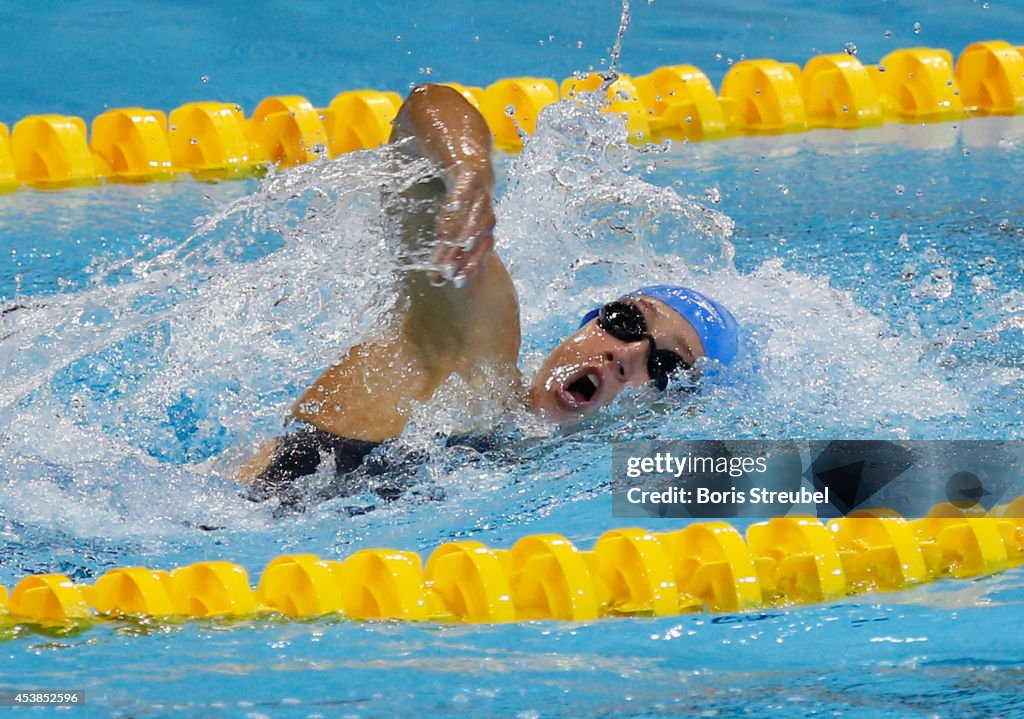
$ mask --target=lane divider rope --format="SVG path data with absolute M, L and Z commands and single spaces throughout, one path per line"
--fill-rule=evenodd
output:
M 282 555 L 269 562 L 254 590 L 243 567 L 227 561 L 205 561 L 168 571 L 137 567 L 111 569 L 90 584 L 76 584 L 60 573 L 24 577 L 9 593 L 0 585 L 0 624 L 41 624 L 137 617 L 243 617 L 269 613 L 298 618 L 338 615 L 359 620 L 404 620 L 474 623 L 493 623 L 535 620 L 587 621 L 609 616 L 665 616 L 696 612 L 737 612 L 831 601 L 848 595 L 901 590 L 941 578 L 964 578 L 997 572 L 1024 562 L 1024 496 L 987 512 L 940 503 L 923 519 L 906 520 L 887 510 L 869 510 L 825 523 L 810 517 L 781 517 L 750 525 L 744 535 L 726 521 L 699 522 L 667 533 L 622 527 L 605 532 L 587 552 L 558 534 L 527 535 L 508 549 L 494 549 L 474 540 L 445 543 L 431 553 L 424 567 L 420 554 L 394 549 L 363 549 L 340 561 L 307 554 Z
M 893 122 L 944 122 L 976 115 L 1014 115 L 1024 113 L 1024 48 L 999 40 L 968 45 L 954 64 L 951 53 L 945 49 L 915 48 L 895 50 L 875 65 L 865 65 L 850 53 L 816 56 L 803 67 L 770 59 L 744 60 L 730 67 L 717 93 L 704 72 L 691 65 L 666 66 L 635 78 L 623 74 L 607 88 L 607 111 L 623 114 L 633 142 L 642 143 L 663 138 L 697 141 L 743 134 L 778 134 L 821 128 L 858 129 Z M 253 175 L 269 166 L 288 167 L 385 143 L 402 98 L 397 93 L 355 89 L 338 94 L 325 109 L 317 109 L 304 97 L 292 95 L 265 98 L 247 119 L 239 105 L 209 101 L 188 103 L 170 112 L 135 107 L 111 109 L 94 119 L 88 132 L 83 118 L 52 114 L 31 115 L 9 127 L 0 122 L 0 190 L 26 185 L 50 189 L 102 181 L 136 182 L 171 179 L 185 172 L 204 180 Z M 541 109 L 553 102 L 602 87 L 603 77 L 595 73 L 558 82 L 546 78 L 504 78 L 484 89 L 453 84 L 485 117 L 499 147 L 513 152 L 522 146 L 521 130 L 532 135 Z

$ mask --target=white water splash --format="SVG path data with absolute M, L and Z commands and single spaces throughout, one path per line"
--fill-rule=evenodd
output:
M 78 536 L 177 536 L 183 525 L 216 524 L 260 530 L 269 515 L 241 498 L 226 476 L 257 442 L 276 433 L 290 405 L 313 377 L 377 324 L 394 301 L 395 275 L 421 260 L 397 251 L 381 217 L 381 195 L 426 178 L 432 169 L 422 164 L 400 168 L 389 152 L 360 153 L 275 174 L 249 194 L 200 222 L 198 232 L 150 259 L 103 269 L 91 288 L 47 297 L 20 297 L 0 319 L 0 362 L 5 368 L 0 393 L 2 514 L 19 521 L 57 526 Z M 526 375 L 587 309 L 643 284 L 670 282 L 690 285 L 730 305 L 743 327 L 743 349 L 735 367 L 709 381 L 703 393 L 681 397 L 640 392 L 625 397 L 602 417 L 562 437 L 521 413 L 508 419 L 517 433 L 530 438 L 513 464 L 442 446 L 434 435 L 477 420 L 457 382 L 418 409 L 403 443 L 430 453 L 420 474 L 446 491 L 445 509 L 404 503 L 329 531 L 334 542 L 351 542 L 383 527 L 493 526 L 545 515 L 554 507 L 600 495 L 607 439 L 653 437 L 936 437 L 959 427 L 984 401 L 978 390 L 954 381 L 926 353 L 931 337 L 894 335 L 885 318 L 870 314 L 823 278 L 800 274 L 774 259 L 746 275 L 735 270 L 731 218 L 631 170 L 660 157 L 664 148 L 633 148 L 619 118 L 601 111 L 599 98 L 587 95 L 545 109 L 536 133 L 520 155 L 502 160 L 508 179 L 497 205 L 499 251 L 512 272 L 521 299 Z M 295 526 L 336 525 L 328 508 Z M 1005 367 L 999 383 L 1021 382 Z

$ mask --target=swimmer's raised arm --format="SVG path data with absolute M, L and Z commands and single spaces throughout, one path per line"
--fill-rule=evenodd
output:
M 396 117 L 391 138 L 392 142 L 408 141 L 403 146 L 437 163 L 444 170 L 445 199 L 437 212 L 431 238 L 436 237 L 434 260 L 439 269 L 430 273 L 430 279 L 435 285 L 451 279 L 458 287 L 473 278 L 481 268 L 494 247 L 493 233 L 495 222 L 492 200 L 495 179 L 491 157 L 492 143 L 490 131 L 482 116 L 454 88 L 438 85 L 421 85 L 412 90 Z
M 338 363 L 326 369 L 297 401 L 292 413 L 295 418 L 338 437 L 374 442 L 398 436 L 404 427 L 413 402 L 424 402 L 455 373 L 478 394 L 496 401 L 495 381 L 508 396 L 519 390 L 518 359 L 520 336 L 517 296 L 509 275 L 494 250 L 493 173 L 490 132 L 482 116 L 455 89 L 428 84 L 412 91 L 397 115 L 391 139 L 408 152 L 428 158 L 442 168 L 442 178 L 419 184 L 406 193 L 408 202 L 396 202 L 384 211 L 392 213 L 405 243 L 414 250 L 427 249 L 433 253 L 435 270 L 410 269 L 402 276 L 399 303 L 378 331 L 354 345 Z

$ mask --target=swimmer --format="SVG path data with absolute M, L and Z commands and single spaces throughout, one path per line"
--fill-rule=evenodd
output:
M 403 276 L 396 308 L 377 331 L 351 348 L 341 361 L 325 370 L 293 405 L 291 432 L 267 444 L 238 477 L 258 500 L 288 491 L 295 479 L 314 473 L 325 456 L 332 453 L 338 474 L 355 470 L 378 444 L 401 435 L 413 402 L 427 400 L 455 373 L 477 395 L 507 406 L 518 403 L 559 425 L 570 425 L 594 414 L 626 388 L 651 384 L 664 391 L 673 375 L 692 368 L 701 357 L 728 364 L 737 352 L 737 322 L 721 304 L 691 289 L 666 285 L 643 287 L 585 314 L 577 331 L 561 342 L 544 360 L 537 375 L 525 388 L 517 364 L 521 341 L 518 299 L 513 283 L 494 246 L 495 215 L 492 202 L 495 182 L 490 131 L 482 116 L 458 92 L 444 85 L 423 85 L 412 90 L 395 119 L 391 141 L 405 152 L 431 160 L 440 168 L 440 177 L 409 192 L 407 208 L 397 219 L 398 231 L 409 249 L 432 249 L 434 270 L 410 270 Z

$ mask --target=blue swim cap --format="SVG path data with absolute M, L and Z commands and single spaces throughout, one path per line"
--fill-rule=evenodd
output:
M 703 294 L 685 287 L 666 285 L 657 285 L 640 288 L 629 294 L 641 294 L 661 301 L 673 309 L 693 327 L 701 342 L 706 356 L 723 364 L 729 364 L 738 352 L 738 325 L 735 318 L 727 308 Z M 595 309 L 585 315 L 580 327 L 597 316 L 600 311 Z

